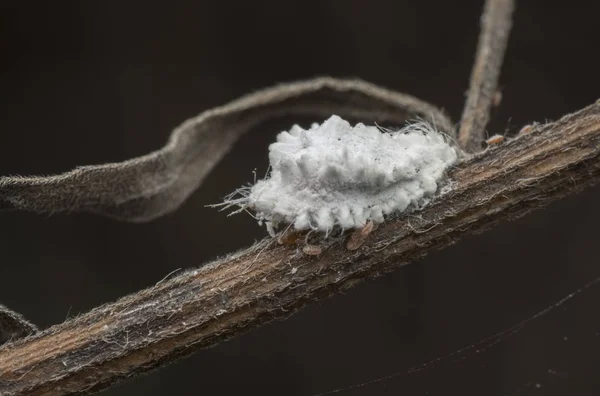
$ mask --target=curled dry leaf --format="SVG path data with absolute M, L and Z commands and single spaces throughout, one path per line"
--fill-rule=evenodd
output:
M 252 127 L 268 119 L 288 115 L 307 115 L 327 117 L 333 114 L 359 120 L 399 125 L 412 118 L 421 118 L 434 124 L 437 129 L 454 137 L 454 127 L 449 118 L 434 106 L 408 95 L 388 90 L 360 80 L 345 80 L 323 77 L 306 81 L 275 86 L 241 98 L 221 107 L 206 111 L 194 118 L 188 120 L 173 131 L 167 143 L 162 149 L 124 162 L 80 167 L 63 174 L 46 177 L 0 177 L 0 210 L 19 209 L 43 213 L 85 211 L 130 221 L 148 221 L 177 209 L 187 197 L 201 185 L 204 179 L 229 150 L 237 139 Z

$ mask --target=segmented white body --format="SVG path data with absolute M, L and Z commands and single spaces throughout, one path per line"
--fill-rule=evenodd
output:
M 241 197 L 229 196 L 225 204 L 234 204 L 254 211 L 259 221 L 266 222 L 269 229 L 281 223 L 291 224 L 298 230 L 310 229 L 328 232 L 337 227 L 345 229 L 363 227 L 369 219 L 376 223 L 382 223 L 385 215 L 404 211 L 421 206 L 435 193 L 446 169 L 457 161 L 457 151 L 430 124 L 418 122 L 407 126 L 399 131 L 390 133 L 375 127 L 358 124 L 354 127 L 337 116 L 333 116 L 320 125 L 315 124 L 307 131 L 296 125 L 288 132 L 282 132 L 277 137 L 277 141 L 269 146 L 269 157 L 272 171 L 269 176 L 250 187 L 237 190 Z

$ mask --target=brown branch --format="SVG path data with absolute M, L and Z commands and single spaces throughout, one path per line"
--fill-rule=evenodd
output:
M 514 7 L 514 0 L 487 0 L 481 20 L 482 28 L 479 38 L 475 61 L 471 74 L 470 85 L 460 125 L 458 139 L 459 144 L 465 151 L 473 153 L 481 151 L 483 142 L 485 138 L 485 129 L 489 120 L 489 115 L 495 93 L 512 23 L 511 19 Z
M 310 301 L 344 290 L 365 279 L 376 276 L 416 260 L 431 250 L 449 246 L 460 237 L 482 231 L 502 220 L 516 218 L 551 201 L 595 183 L 600 179 L 600 100 L 593 105 L 553 123 L 535 126 L 530 132 L 496 147 L 457 166 L 448 173 L 454 188 L 421 211 L 389 221 L 372 233 L 362 247 L 355 251 L 348 251 L 341 238 L 321 241 L 322 254 L 315 256 L 304 255 L 299 246 L 279 245 L 272 239 L 267 239 L 244 251 L 162 282 L 151 288 L 101 307 L 74 319 L 0 348 L 0 395 L 59 395 L 89 393 L 103 389 L 114 383 L 168 363 L 197 349 L 211 346 L 273 319 L 286 317 Z

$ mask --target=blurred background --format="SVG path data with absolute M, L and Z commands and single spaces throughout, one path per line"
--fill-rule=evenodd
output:
M 476 45 L 483 0 L 313 1 L 204 2 L 186 0 L 169 2 L 125 1 L 1 2 L 0 7 L 0 131 L 0 175 L 53 174 L 76 166 L 124 160 L 163 146 L 172 128 L 191 116 L 267 85 L 320 75 L 353 76 L 411 94 L 445 108 L 458 122 Z M 179 395 L 216 394 L 311 395 L 395 375 L 372 384 L 340 391 L 339 395 L 597 395 L 600 391 L 600 287 L 592 287 L 537 319 L 534 315 L 600 276 L 598 248 L 600 213 L 597 209 L 600 191 L 597 187 L 453 246 L 381 278 L 361 284 L 349 292 L 310 306 L 284 322 L 274 322 L 152 373 L 106 391 L 102 395 Z M 249 215 L 228 217 L 204 205 L 214 203 L 267 167 L 267 144 L 295 121 L 281 119 L 266 124 L 246 135 L 179 211 L 149 224 L 129 224 L 85 214 L 45 216 L 26 213 L 0 213 L 0 301 L 44 328 L 156 283 L 174 269 L 195 267 L 250 244 L 267 234 Z M 597 18 L 599 2 L 574 0 L 567 2 L 519 1 L 501 79 L 503 98 L 489 126 L 490 133 L 515 133 L 525 123 L 555 119 L 594 102 L 600 95 Z M 493 339 L 494 343 L 447 356 L 528 318 L 532 319 L 514 333 Z M 438 358 L 444 358 L 411 374 L 408 370 Z

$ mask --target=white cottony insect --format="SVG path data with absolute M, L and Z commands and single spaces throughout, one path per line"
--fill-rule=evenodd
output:
M 410 124 L 397 132 L 383 131 L 376 127 L 359 124 L 353 127 L 346 121 L 335 115 L 320 125 L 316 124 L 306 131 L 296 124 L 289 132 L 281 132 L 277 137 L 277 141 L 269 146 L 270 175 L 251 186 L 240 188 L 225 199 L 224 207 L 237 206 L 241 209 L 235 212 L 251 209 L 260 223 L 265 222 L 270 233 L 278 224 L 292 224 L 296 230 L 312 229 L 328 233 L 336 227 L 346 229 L 363 227 L 370 219 L 375 223 L 382 223 L 385 215 L 417 208 L 428 202 L 436 191 L 446 169 L 457 161 L 458 153 L 434 127 L 422 121 Z

